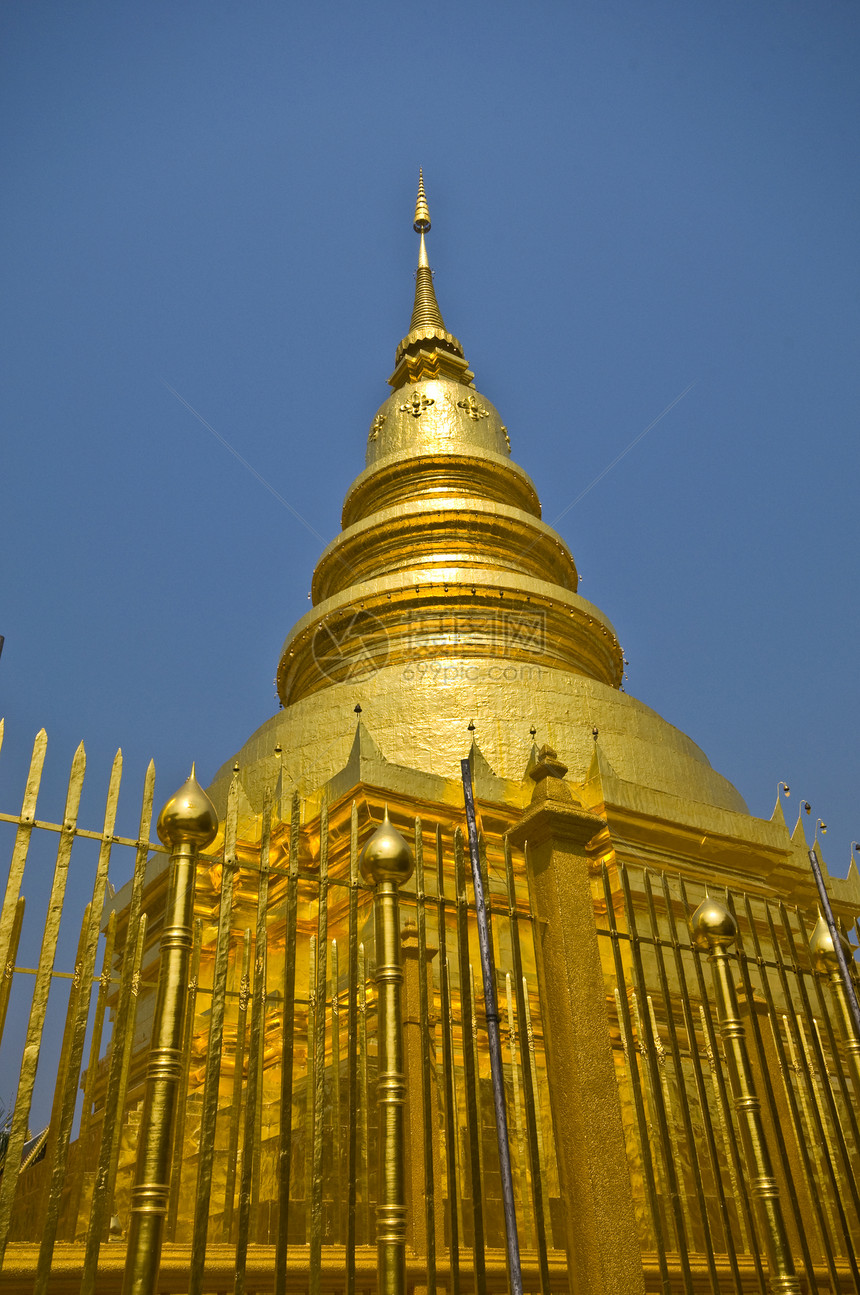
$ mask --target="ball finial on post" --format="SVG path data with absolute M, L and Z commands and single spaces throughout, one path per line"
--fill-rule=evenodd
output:
M 734 943 L 737 935 L 737 926 L 734 918 L 725 905 L 707 894 L 693 914 L 690 923 L 693 942 L 698 949 L 706 952 L 718 948 L 727 949 Z
M 414 859 L 412 851 L 404 838 L 391 823 L 386 805 L 383 822 L 366 843 L 360 855 L 359 864 L 363 877 L 376 883 L 391 881 L 401 884 L 410 878 L 414 869 Z
M 814 970 L 820 974 L 832 975 L 839 972 L 839 959 L 831 931 L 823 916 L 819 910 L 817 923 L 810 937 L 809 944 L 810 956 Z M 845 936 L 839 931 L 839 936 L 842 947 L 849 964 L 853 960 L 854 952 Z
M 214 840 L 218 829 L 218 818 L 215 808 L 207 794 L 198 784 L 193 765 L 191 774 L 184 784 L 166 803 L 160 812 L 157 824 L 158 836 L 165 845 L 174 848 L 182 844 L 191 844 L 203 849 Z

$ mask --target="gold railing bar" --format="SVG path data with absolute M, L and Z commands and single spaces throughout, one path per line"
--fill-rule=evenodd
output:
M 679 1152 L 678 1118 L 675 1109 L 666 1061 L 666 1050 L 663 1044 L 653 1003 L 653 996 L 649 992 L 647 1000 L 652 1033 L 654 1040 L 658 1072 L 659 1072 L 669 1134 L 669 1145 L 674 1162 L 680 1166 L 683 1164 Z M 679 1167 L 677 1179 L 680 1199 L 685 1222 L 689 1251 L 697 1251 L 693 1238 L 693 1218 L 683 1174 Z M 670 1015 L 667 1020 L 667 1030 L 673 1027 L 674 1023 Z
M 640 945 L 645 945 L 653 947 L 660 946 L 668 950 L 673 947 L 671 940 L 664 937 L 657 937 L 639 932 L 636 937 Z M 620 929 L 614 937 L 609 929 L 596 927 L 596 934 L 629 941 L 632 937 L 626 932 Z M 657 875 L 655 871 L 638 865 L 643 873 L 656 879 Z M 763 964 L 769 968 L 775 970 L 777 966 L 776 961 L 764 959 Z
M 524 1016 L 529 1065 L 532 1082 L 532 1088 L 535 1095 L 535 1125 L 539 1162 L 545 1196 L 549 1197 L 548 1184 L 549 1160 L 547 1155 L 543 1132 L 543 1117 L 537 1066 L 537 1049 L 531 1014 L 531 994 L 527 977 L 523 976 L 522 980 L 523 992 Z
M 236 868 L 236 839 L 240 782 L 235 771 L 229 787 L 224 834 L 224 847 L 218 922 L 213 971 L 213 985 L 202 1103 L 195 1202 L 188 1290 L 190 1295 L 200 1295 L 202 1290 L 208 1230 L 219 1091 L 227 977 L 228 977 L 233 893 Z
M 839 1196 L 832 1161 L 823 1127 L 818 1101 L 808 1069 L 806 1054 L 800 1042 L 801 1024 L 792 1010 L 792 1017 L 784 1015 L 788 1048 L 792 1069 L 798 1077 L 798 1100 L 806 1128 L 812 1130 L 817 1126 L 820 1131 L 819 1136 L 810 1138 L 817 1166 L 818 1181 L 813 1180 L 813 1190 L 822 1197 L 834 1253 L 838 1245 L 837 1228 L 831 1196 L 824 1188 L 824 1184 L 829 1177 L 839 1212 L 846 1252 L 851 1254 L 853 1250 L 847 1223 Z
M 369 1152 L 369 1092 L 367 1026 L 367 971 L 364 945 L 360 942 L 358 950 L 358 999 L 357 1004 L 358 1022 L 359 1078 L 359 1140 L 358 1157 L 362 1184 L 361 1197 L 362 1203 L 363 1245 L 372 1245 Z
M 242 951 L 235 1048 L 233 1055 L 234 1064 L 231 1091 L 225 1172 L 224 1209 L 222 1228 L 223 1243 L 229 1243 L 231 1239 L 239 1149 L 239 1134 L 242 1111 L 242 1098 L 245 1087 L 244 1081 L 245 1063 L 245 1045 L 250 987 L 251 931 L 248 927 L 242 933 Z
M 251 1145 L 252 1149 L 249 1188 L 249 1242 L 269 1243 L 270 1219 L 266 1218 L 265 1236 L 262 1232 L 262 1218 L 260 1209 L 263 1166 L 263 1113 L 265 1089 L 264 1071 L 265 1067 L 266 1019 L 268 1003 L 268 939 L 267 935 L 268 913 L 268 896 L 269 886 L 267 877 L 266 886 L 266 910 L 264 910 L 263 939 L 262 1003 L 257 1036 L 256 1080 L 253 1104 L 253 1127 Z M 270 1160 L 271 1147 L 266 1147 L 266 1159 Z M 253 1040 L 253 1020 L 252 1016 L 252 1036 Z
M 818 1112 L 820 1124 L 823 1130 L 823 1150 L 828 1161 L 833 1165 L 837 1164 L 838 1157 L 833 1135 L 833 1128 L 836 1122 L 829 1117 L 826 1103 L 823 1094 L 827 1078 L 822 1079 L 807 1036 L 803 1021 L 798 1013 L 796 1020 L 800 1049 L 810 1081 L 813 1102 Z M 816 1051 L 820 1057 L 821 1042 L 817 1035 L 816 1024 L 813 1018 L 812 1032 L 816 1037 L 818 1047 Z
M 341 1120 L 340 1037 L 339 954 L 337 940 L 333 938 L 330 943 L 331 971 L 331 1094 L 332 1133 L 331 1148 L 333 1193 L 332 1204 L 332 1242 L 342 1243 L 341 1216 L 342 1186 L 341 1146 L 342 1125 Z
M 139 843 L 136 853 L 126 930 L 119 992 L 112 1038 L 97 1168 L 92 1197 L 81 1283 L 81 1295 L 93 1295 L 100 1247 L 107 1228 L 108 1197 L 112 1186 L 111 1170 L 114 1144 L 120 1136 L 117 1115 L 124 1107 L 119 1100 L 126 1040 L 133 1033 L 136 996 L 132 991 L 140 972 L 139 965 L 135 967 L 135 952 L 130 959 L 127 952 L 139 934 L 139 927 L 146 924 L 141 917 L 141 904 L 149 849 L 147 844 L 151 823 L 155 776 L 155 764 L 151 760 L 145 774 L 139 823 Z
M 113 958 L 117 920 L 116 912 L 112 911 L 109 916 L 105 934 L 105 943 L 102 960 L 102 970 L 99 979 L 90 1049 L 85 1077 L 78 1141 L 82 1148 L 86 1147 L 93 1102 L 93 1091 L 97 1076 L 108 996 L 111 986 L 109 971 Z M 72 1241 L 76 1239 L 80 1205 L 84 1184 L 84 1175 L 80 1172 L 74 1175 L 63 1227 L 60 1233 L 60 1240 Z
M 126 1111 L 126 1103 L 133 1046 L 136 1011 L 140 988 L 140 972 L 145 948 L 148 914 L 143 912 L 140 919 L 132 962 L 132 973 L 130 987 L 129 1008 L 124 1035 L 119 1043 L 120 1055 L 119 1078 L 116 1094 L 116 1103 L 113 1117 L 117 1125 L 117 1131 L 112 1143 L 105 1192 L 105 1202 L 113 1205 L 122 1137 L 123 1121 Z M 105 1119 L 109 1118 L 106 1110 Z
M 779 1017 L 773 996 L 769 978 L 763 967 L 760 941 L 749 896 L 744 894 L 744 906 L 756 961 L 760 968 L 761 983 L 781 1075 L 795 1135 L 795 1142 L 803 1169 L 809 1198 L 814 1210 L 820 1241 L 834 1291 L 839 1291 L 839 1281 L 826 1221 L 824 1217 L 820 1193 L 817 1188 L 796 1094 L 789 1075 L 790 1066 L 779 1024 Z M 851 1259 L 855 1280 L 860 1289 L 860 1274 L 857 1270 L 856 1260 Z M 790 1006 L 790 1000 L 786 993 L 786 1004 Z M 774 948 L 777 948 L 774 931 Z
M 292 1156 L 292 1123 L 295 1002 L 296 942 L 300 803 L 298 792 L 294 792 L 291 805 L 289 859 L 285 912 L 285 939 L 282 1014 L 282 1051 L 280 1101 L 280 1115 L 277 1158 L 278 1209 L 276 1238 L 275 1295 L 286 1295 Z
M 317 934 L 311 934 L 309 938 L 307 975 L 309 991 L 306 1034 L 306 1048 L 307 1066 L 305 1078 L 304 1147 L 304 1163 L 303 1168 L 305 1216 L 305 1243 L 310 1245 L 311 1213 L 311 1202 L 313 1191 L 314 1097 L 316 1085 L 316 1054 L 315 1050 L 317 1001 L 316 994 L 317 960 Z
M 430 1041 L 430 1011 L 427 979 L 426 904 L 423 857 L 423 830 L 420 818 L 416 817 L 414 831 L 418 948 L 418 989 L 421 1042 L 421 1077 L 424 1178 L 424 1200 L 427 1260 L 427 1295 L 436 1295 L 435 1173 L 434 1167 L 433 1132 L 435 1113 L 432 1101 Z
M 25 912 L 26 902 L 24 896 L 19 896 L 16 902 L 10 932 L 7 950 L 7 961 L 0 965 L 0 1042 L 2 1042 L 9 999 L 11 992 L 13 977 L 17 969 L 13 964 L 17 955 Z
M 657 951 L 656 961 L 659 985 L 667 1024 L 667 1035 L 679 1098 L 684 1144 L 687 1152 L 678 1156 L 678 1164 L 688 1164 L 693 1175 L 700 1225 L 704 1234 L 705 1251 L 711 1288 L 715 1295 L 719 1295 L 719 1280 L 715 1264 L 713 1239 L 701 1175 L 698 1171 L 698 1156 L 675 1021 L 668 976 L 662 946 Z M 659 936 L 658 921 L 650 875 L 644 872 L 644 886 L 649 919 L 653 937 Z M 693 1232 L 690 1205 L 682 1179 L 683 1202 L 691 1236 Z M 649 997 L 652 1031 L 658 1039 L 658 1026 L 653 1006 Z M 671 1107 L 671 1094 L 663 1065 L 667 1107 Z M 684 997 L 683 987 L 679 984 L 682 997 Z
M 0 969 L 5 970 L 15 955 L 10 956 L 22 879 L 31 837 L 35 811 L 47 746 L 47 734 L 42 728 L 35 738 L 24 793 L 20 818 L 9 819 L 19 824 L 15 839 L 2 909 L 0 913 Z
M 506 1010 L 513 1096 L 514 1134 L 517 1151 L 517 1173 L 514 1179 L 519 1207 L 517 1218 L 521 1221 L 524 1249 L 528 1249 L 532 1242 L 531 1212 L 526 1208 L 526 1193 L 527 1169 L 523 1106 L 518 1057 L 516 1026 L 516 1013 L 513 996 L 512 977 L 510 972 L 506 972 L 505 978 L 506 992 Z
M 458 1200 L 460 1194 L 457 1167 L 457 1146 L 459 1135 L 454 1089 L 454 1060 L 453 1056 L 451 996 L 447 947 L 446 908 L 444 892 L 444 864 L 441 827 L 436 825 L 436 894 L 440 976 L 440 1000 L 442 1035 L 443 1075 L 448 1224 L 452 1295 L 460 1295 L 460 1256 Z
M 447 971 L 449 990 L 451 994 L 449 1018 L 450 1039 L 449 1040 L 452 1059 L 453 1101 L 453 1126 L 456 1132 L 455 1139 L 455 1202 L 458 1214 L 459 1226 L 458 1236 L 464 1239 L 466 1231 L 465 1171 L 463 1167 L 466 1154 L 466 1149 L 464 1137 L 465 1127 L 461 1119 L 461 1099 L 460 1086 L 457 1081 L 456 1064 L 456 1047 L 451 964 L 449 959 Z M 464 1069 L 461 1063 L 461 1074 Z M 462 1045 L 460 1051 L 462 1059 Z
M 13 815 L 0 812 L 0 822 L 15 823 L 22 827 L 57 833 L 66 830 L 65 825 L 37 819 L 23 815 Z M 144 841 L 139 838 L 131 838 L 111 834 L 110 844 L 136 848 L 145 844 L 147 851 L 165 854 L 170 853 L 160 842 Z M 105 841 L 105 833 L 97 830 L 75 827 L 74 832 L 75 837 L 100 841 Z M 201 858 L 209 857 L 201 854 Z
M 38 974 L 38 968 L 30 968 L 17 965 L 6 970 L 10 980 L 13 975 L 21 974 L 34 975 Z M 51 979 L 80 980 L 80 975 L 76 971 L 65 972 L 51 971 Z M 157 989 L 157 981 L 151 981 L 140 979 L 139 988 Z M 120 986 L 122 982 L 121 977 L 114 976 L 108 978 L 106 983 L 111 987 Z M 90 982 L 92 988 L 102 983 L 103 976 L 97 977 L 93 976 Z M 200 992 L 212 992 L 207 989 Z
M 677 932 L 677 920 L 667 878 L 664 873 L 661 878 L 664 901 L 671 931 L 675 970 L 680 992 L 681 1005 L 699 1106 L 717 1198 L 718 1210 L 735 1290 L 740 1294 L 743 1288 L 723 1183 L 711 1112 L 696 1032 L 685 968 Z M 700 1184 L 699 1175 L 696 1184 Z
M 98 1068 L 108 995 L 113 985 L 120 983 L 110 977 L 115 942 L 117 919 L 116 911 L 112 911 L 109 916 L 105 934 L 105 943 L 102 960 L 102 970 L 97 982 L 99 989 L 97 996 L 90 1050 L 85 1079 L 79 1137 L 82 1141 L 86 1136 L 92 1111 L 92 1093 Z
M 655 1128 L 655 1102 L 652 1075 L 648 1064 L 649 1058 L 648 1046 L 646 1042 L 637 990 L 630 990 L 631 1017 L 637 1042 L 637 1051 L 642 1060 L 644 1070 L 643 1089 L 646 1099 L 646 1108 L 650 1141 L 659 1146 L 659 1127 Z M 670 1189 L 666 1176 L 665 1161 L 665 1154 L 655 1155 L 654 1166 L 659 1201 L 667 1202 L 664 1217 L 664 1225 L 668 1233 L 675 1221 L 669 1207 Z M 674 1245 L 670 1236 L 670 1253 L 677 1253 L 677 1236 Z
M 466 1103 L 466 1118 L 473 1219 L 473 1249 L 476 1283 L 482 1291 L 486 1281 L 484 1218 L 481 1177 L 480 1130 L 478 1123 L 478 1102 L 476 1066 L 473 1033 L 473 1018 L 470 987 L 470 964 L 463 833 L 459 825 L 455 831 L 454 841 L 457 906 L 458 967 L 461 1033 Z
M 359 968 L 357 907 L 358 903 L 358 805 L 353 799 L 350 817 L 349 870 L 348 945 L 347 1058 L 347 1194 L 346 1227 L 346 1295 L 356 1295 L 356 1264 L 355 1259 L 356 1235 L 358 1087 L 358 985 Z
M 312 1173 L 310 1208 L 310 1295 L 320 1295 L 320 1265 L 323 1231 L 323 1182 L 326 1043 L 326 997 L 328 950 L 328 859 L 329 855 L 328 806 L 323 802 L 320 813 L 320 857 L 317 924 L 316 1006 L 314 1022 L 314 1058 Z
M 692 1276 L 689 1264 L 686 1224 L 680 1194 L 678 1174 L 660 1077 L 655 1038 L 649 1009 L 647 985 L 637 933 L 635 914 L 626 865 L 618 864 L 618 871 L 621 884 L 628 930 L 631 936 L 630 947 L 634 986 L 639 999 L 644 1042 L 646 1067 L 658 1129 L 661 1157 L 668 1189 L 669 1203 L 677 1239 L 684 1289 L 687 1295 L 692 1295 Z
M 619 1010 L 619 1023 L 625 1059 L 628 1067 L 642 1163 L 644 1185 L 659 1265 L 661 1286 L 664 1291 L 670 1290 L 670 1279 L 663 1226 L 657 1191 L 655 1166 L 651 1151 L 651 1141 L 642 1088 L 642 1080 L 637 1059 L 637 1050 L 627 992 L 627 982 L 619 944 L 613 894 L 606 864 L 601 863 L 601 876 L 604 892 L 617 990 L 616 1004 Z
M 46 1150 L 46 1159 L 53 1158 L 47 1207 L 45 1211 L 34 1295 L 45 1295 L 59 1220 L 61 1199 L 65 1183 L 69 1147 L 84 1049 L 94 971 L 111 854 L 111 840 L 116 818 L 122 771 L 122 753 L 117 751 L 112 765 L 106 802 L 103 837 L 94 877 L 92 897 L 84 915 L 76 961 L 76 977 L 70 992 L 67 1020 L 61 1051 L 61 1065 L 57 1076 L 54 1106 L 51 1117 L 52 1132 Z
M 733 1195 L 741 1204 L 739 1215 L 741 1229 L 754 1262 L 761 1295 L 767 1295 L 768 1289 L 759 1247 L 759 1239 L 747 1184 L 747 1176 L 741 1162 L 737 1133 L 732 1120 L 732 1111 L 721 1061 L 711 1006 L 700 956 L 690 941 L 688 948 L 695 971 L 700 1001 L 700 1011 L 718 1116 L 721 1125 Z M 689 904 L 685 883 L 681 877 L 680 888 L 685 911 L 691 915 L 694 906 Z
M 505 839 L 504 850 L 508 918 L 511 942 L 513 987 L 516 998 L 516 1012 L 524 1098 L 526 1135 L 527 1142 L 535 1245 L 538 1253 L 541 1295 L 549 1295 L 550 1285 L 544 1204 L 544 1197 L 538 1124 L 537 1095 L 533 1079 L 528 1040 L 527 1008 L 518 917 L 517 901 L 510 843 Z M 527 844 L 525 850 L 525 865 L 528 870 Z M 521 1171 L 525 1177 L 525 1162 Z
M 260 1073 L 261 1045 L 263 1037 L 266 994 L 266 920 L 268 904 L 269 869 L 272 809 L 272 789 L 267 787 L 262 812 L 262 831 L 260 853 L 260 880 L 258 893 L 254 945 L 254 971 L 248 1063 L 248 1075 L 239 1198 L 234 1295 L 244 1295 L 248 1246 L 252 1220 L 252 1194 L 255 1156 L 258 1150 L 257 1127 L 258 1084 Z
M 485 1181 L 483 1135 L 484 1126 L 480 1066 L 480 1052 L 478 1040 L 478 1003 L 473 963 L 469 961 L 467 989 L 468 992 L 471 1022 L 471 1040 L 474 1057 L 476 1122 L 480 1193 L 482 1205 L 485 1205 L 484 1194 Z
M 182 1180 L 182 1173 L 187 1153 L 184 1137 L 190 1072 L 201 956 L 202 934 L 202 919 L 198 918 L 194 921 L 192 949 L 185 1015 L 182 1054 L 182 1075 L 178 1092 L 168 1208 L 165 1233 L 168 1241 L 175 1240 Z
M 43 1183 L 36 1212 L 41 1221 L 46 1207 L 45 1192 L 53 1196 L 52 1181 L 57 1166 L 55 1153 L 65 1106 L 67 1083 L 72 1060 L 73 1041 L 83 985 L 82 980 L 83 963 L 93 905 L 91 901 L 86 904 L 80 927 L 74 963 L 76 970 L 69 991 L 55 1080 L 52 1104 L 43 1158 L 51 1167 L 50 1174 Z M 57 1220 L 47 1216 L 45 1229 L 40 1238 L 40 1260 L 37 1269 L 37 1291 L 42 1289 L 44 1279 L 38 1274 L 46 1262 L 41 1257 L 49 1237 L 48 1262 L 53 1245 Z M 77 1090 L 77 1073 L 72 1081 L 72 1118 Z M 92 978 L 90 974 L 86 989 L 91 990 Z M 89 1007 L 89 993 L 85 999 Z
M 60 836 L 38 967 L 31 1005 L 12 1120 L 9 1131 L 4 1163 L 7 1169 L 0 1180 L 0 1267 L 6 1250 L 23 1149 L 29 1133 L 29 1118 L 51 981 L 50 973 L 56 950 L 73 840 L 71 829 L 77 817 L 86 765 L 84 748 L 81 742 L 73 757 L 64 812 L 64 820 L 69 829 Z

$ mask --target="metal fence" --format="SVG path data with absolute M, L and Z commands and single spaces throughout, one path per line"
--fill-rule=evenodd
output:
M 272 788 L 260 815 L 240 814 L 240 776 L 236 771 L 219 837 L 199 860 L 179 1102 L 175 1121 L 163 1267 L 170 1290 L 367 1290 L 376 1280 L 378 1008 L 372 886 L 359 875 L 359 849 L 377 824 L 386 792 L 366 786 L 330 805 Z M 757 1101 L 793 1255 L 807 1289 L 859 1290 L 860 1048 L 842 1008 L 837 981 L 816 956 L 807 916 L 763 896 L 719 891 L 737 924 L 737 942 L 726 953 L 751 1064 L 750 1093 L 738 1093 L 731 1069 L 731 1005 L 690 935 L 689 919 L 705 888 L 613 857 L 592 867 L 592 893 L 633 1199 L 649 1289 L 767 1291 L 770 1239 L 756 1195 L 768 1192 L 749 1142 L 749 1115 Z M 19 813 L 3 813 L 12 861 L 0 919 L 0 1037 L 5 1076 L 18 1075 L 0 1176 L 0 1283 L 44 1293 L 60 1272 L 87 1294 L 120 1263 L 128 1220 L 166 890 L 166 849 L 151 838 L 155 768 L 146 772 L 136 837 L 115 834 L 123 762 L 113 762 L 101 828 L 84 828 L 77 822 L 86 766 L 82 746 L 74 756 L 61 822 L 36 817 L 47 740 L 37 737 Z M 421 821 L 406 798 L 391 797 L 391 817 L 415 849 L 415 874 L 400 892 L 406 1085 L 405 1170 L 409 1285 L 435 1290 L 506 1290 L 502 1203 L 477 942 L 461 833 L 448 810 Z M 525 865 L 495 821 L 480 843 L 496 960 L 514 1181 L 526 1291 L 566 1291 L 566 1213 L 557 1165 L 534 932 Z M 19 964 L 28 858 L 39 840 L 39 873 L 50 841 L 55 862 L 35 967 Z M 88 898 L 73 960 L 57 962 L 61 925 L 86 888 Z M 48 1110 L 33 1108 L 40 1056 L 57 1071 Z M 125 868 L 133 879 L 115 896 L 109 881 Z
M 608 994 L 614 1001 L 613 1024 L 619 1085 L 643 1250 L 655 1253 L 662 1283 L 674 1279 L 689 1293 L 704 1279 L 710 1291 L 769 1290 L 767 1227 L 756 1204 L 755 1151 L 746 1144 L 745 1112 L 759 1103 L 768 1153 L 795 1264 L 808 1289 L 859 1290 L 860 1206 L 857 1183 L 860 1170 L 858 1045 L 847 1020 L 837 974 L 817 970 L 812 924 L 801 912 L 763 897 L 711 887 L 737 923 L 736 942 L 727 957 L 738 1000 L 737 1020 L 749 1058 L 752 1079 L 747 1093 L 733 1092 L 727 1065 L 727 1013 L 704 953 L 692 942 L 689 919 L 706 894 L 704 887 L 640 867 L 604 864 L 595 880 L 594 898 Z
M 176 1289 L 209 1290 L 211 1256 L 222 1245 L 232 1250 L 230 1286 L 243 1287 L 249 1247 L 272 1247 L 269 1287 L 357 1290 L 373 1284 L 377 1165 L 377 1005 L 371 887 L 358 873 L 359 846 L 372 830 L 379 795 L 303 806 L 296 794 L 284 807 L 279 783 L 259 817 L 239 815 L 239 773 L 235 775 L 219 840 L 200 858 L 180 1091 L 174 1139 L 165 1240 L 181 1254 Z M 29 1013 L 0 1186 L 0 1251 L 39 1244 L 35 1290 L 49 1290 L 55 1247 L 73 1244 L 83 1292 L 90 1292 L 127 1229 L 166 885 L 166 848 L 151 838 L 155 768 L 147 770 L 137 838 L 114 834 L 122 761 L 114 762 L 102 828 L 86 830 L 77 820 L 85 767 L 83 748 L 75 755 L 62 822 L 42 821 L 35 810 L 47 744 L 37 738 L 20 813 L 0 815 L 14 832 L 10 873 L 0 920 L 0 1026 L 11 998 L 17 1015 Z M 424 823 L 392 803 L 391 816 L 414 846 L 416 873 L 400 895 L 404 975 L 410 1283 L 502 1289 L 506 1283 L 501 1195 L 477 946 L 461 832 L 444 823 Z M 506 1082 L 512 1119 L 512 1153 L 529 1289 L 564 1286 L 564 1218 L 556 1169 L 525 873 L 498 838 L 481 842 L 498 958 L 499 997 L 506 1025 Z M 34 840 L 52 835 L 58 848 L 37 968 L 20 966 L 17 957 L 24 904 L 24 870 Z M 43 1037 L 49 995 L 69 990 L 50 1117 L 30 1128 L 38 1060 L 53 1041 Z M 54 966 L 65 899 L 92 887 L 72 965 Z M 130 851 L 134 879 L 114 898 L 109 880 Z M 85 840 L 98 844 L 94 871 L 74 863 Z

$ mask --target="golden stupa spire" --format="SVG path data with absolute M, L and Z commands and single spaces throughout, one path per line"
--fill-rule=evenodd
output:
M 420 237 L 414 304 L 408 333 L 398 346 L 396 354 L 396 369 L 388 381 L 395 389 L 423 378 L 449 377 L 470 386 L 474 375 L 469 371 L 460 342 L 447 331 L 436 297 L 424 234 L 432 228 L 423 179 L 423 171 L 419 168 L 419 182 L 413 227 Z
M 423 171 L 419 168 L 419 183 L 413 228 L 420 234 L 419 254 L 414 305 L 410 325 L 410 332 L 424 328 L 438 329 L 445 333 L 445 326 L 434 291 L 432 274 L 426 250 L 425 233 L 431 229 L 430 215 L 423 183 Z

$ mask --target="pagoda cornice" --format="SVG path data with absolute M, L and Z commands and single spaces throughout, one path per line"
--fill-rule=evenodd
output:
M 540 519 L 541 507 L 536 488 L 527 473 L 509 457 L 488 449 L 478 452 L 472 447 L 418 451 L 401 450 L 371 463 L 353 482 L 345 498 L 342 515 L 342 526 L 346 528 L 380 509 L 432 496 L 456 497 L 474 495 L 521 509 Z
M 399 571 L 406 580 L 412 570 L 440 567 L 474 568 L 480 576 L 485 570 L 512 571 L 576 592 L 578 578 L 572 555 L 554 530 L 522 510 L 477 497 L 443 495 L 424 497 L 379 511 L 343 531 L 325 550 L 316 566 L 311 595 L 315 604 L 360 582 Z
M 287 706 L 331 684 L 363 678 L 386 666 L 412 666 L 430 660 L 492 660 L 500 670 L 516 664 L 573 671 L 617 688 L 623 677 L 623 656 L 614 629 L 596 606 L 561 586 L 509 571 L 454 567 L 430 569 L 420 567 L 351 586 L 312 609 L 298 622 L 284 644 L 275 682 L 282 705 Z

